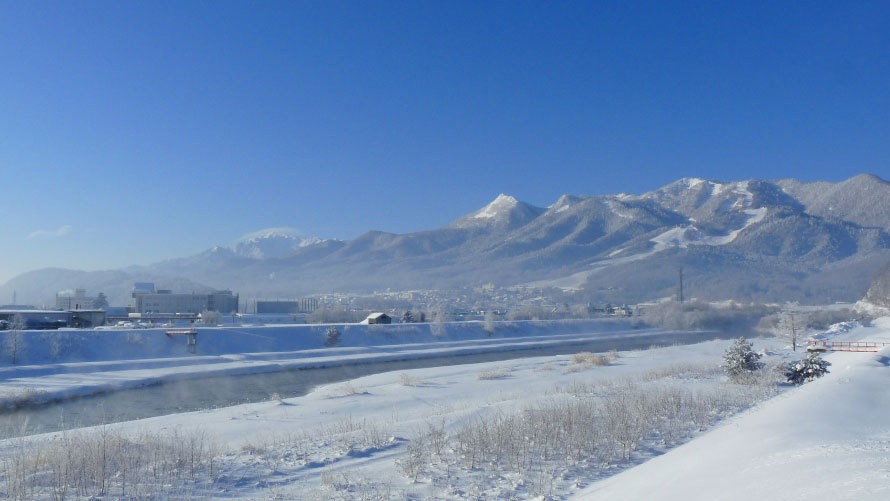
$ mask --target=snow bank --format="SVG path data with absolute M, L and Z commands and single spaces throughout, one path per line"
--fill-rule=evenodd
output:
M 589 487 L 577 495 L 577 499 L 710 499 L 733 500 L 764 499 L 819 499 L 882 500 L 890 498 L 890 421 L 887 414 L 890 406 L 890 350 L 879 353 L 832 353 L 824 357 L 832 363 L 831 373 L 821 379 L 784 394 L 732 419 L 713 431 L 646 463 Z M 871 328 L 861 327 L 851 330 L 842 338 L 850 340 L 890 341 L 890 320 L 884 319 Z
M 678 333 L 652 329 L 634 329 L 628 319 L 502 322 L 464 322 L 429 324 L 365 325 L 312 325 L 205 328 L 198 329 L 196 353 L 190 353 L 185 335 L 166 336 L 165 329 L 73 331 L 26 331 L 19 334 L 16 355 L 19 365 L 0 366 L 0 405 L 13 406 L 142 386 L 178 379 L 224 376 L 447 356 L 535 349 L 559 345 L 579 345 L 598 341 L 630 338 L 653 342 Z M 341 333 L 332 344 L 327 333 L 334 327 Z M 702 333 L 703 340 L 714 336 L 708 333 Z
M 250 326 L 238 327 L 198 328 L 196 353 L 190 353 L 184 336 L 166 336 L 164 328 L 152 329 L 24 331 L 19 334 L 16 364 L 20 366 L 77 362 L 93 362 L 188 357 L 270 352 L 281 352 L 326 349 L 326 333 L 332 326 L 342 333 L 337 347 L 357 347 L 509 339 L 589 332 L 610 332 L 633 329 L 627 319 L 580 320 L 507 322 L 493 322 L 487 331 L 484 322 L 463 322 L 374 325 L 349 324 Z M 12 362 L 8 347 L 0 358 L 5 365 Z M 0 332 L 0 337 L 8 346 L 11 332 Z

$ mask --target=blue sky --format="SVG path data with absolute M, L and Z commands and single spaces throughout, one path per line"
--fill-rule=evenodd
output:
M 404 1 L 235 2 L 125 1 L 41 2 L 0 0 L 0 172 L 3 180 L 2 219 L 5 233 L 0 282 L 26 270 L 50 266 L 95 270 L 193 254 L 265 227 L 294 227 L 308 236 L 352 238 L 370 229 L 403 232 L 435 228 L 480 207 L 502 192 L 544 207 L 563 194 L 641 193 L 686 176 L 731 180 L 756 177 L 838 181 L 866 171 L 890 178 L 890 2 L 552 2 Z

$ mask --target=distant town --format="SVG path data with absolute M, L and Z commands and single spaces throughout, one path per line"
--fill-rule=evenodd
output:
M 112 305 L 102 291 L 93 293 L 83 288 L 61 291 L 56 294 L 54 305 L 22 305 L 14 303 L 0 306 L 0 329 L 39 329 L 122 327 L 147 327 L 189 325 L 328 323 L 412 323 L 477 320 L 524 320 L 570 318 L 588 318 L 592 316 L 632 316 L 633 308 L 627 305 L 573 303 L 570 297 L 555 298 L 541 289 L 527 288 L 498 288 L 492 285 L 457 291 L 421 291 L 379 292 L 363 295 L 339 293 L 305 297 L 245 298 L 230 290 L 218 290 L 210 292 L 184 292 L 161 288 L 150 282 L 133 283 L 130 302 L 126 305 Z

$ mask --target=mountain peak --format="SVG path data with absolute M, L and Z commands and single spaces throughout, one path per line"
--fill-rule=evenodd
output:
M 566 210 L 575 205 L 583 200 L 581 197 L 574 196 L 572 195 L 564 194 L 552 205 L 549 208 L 550 211 L 558 212 L 562 212 Z
M 453 228 L 464 228 L 488 226 L 504 226 L 512 228 L 520 226 L 534 219 L 546 210 L 545 209 L 533 206 L 519 200 L 512 196 L 501 193 L 491 202 L 481 209 L 460 218 L 449 225 Z
M 520 204 L 519 200 L 512 196 L 501 193 L 490 203 L 485 207 L 473 215 L 474 218 L 495 218 L 504 211 L 508 211 L 516 207 Z
M 864 173 L 850 178 L 843 182 L 843 184 L 850 184 L 859 186 L 878 185 L 885 185 L 890 184 L 886 181 L 878 176 L 874 174 L 868 173 Z
M 245 235 L 239 239 L 239 243 L 255 242 L 261 240 L 279 239 L 300 240 L 300 232 L 294 228 L 286 227 L 273 227 L 256 231 Z
M 683 184 L 688 188 L 692 188 L 699 185 L 703 183 L 709 183 L 710 181 L 701 178 L 691 177 L 686 177 L 688 178 L 683 178 L 678 181 L 679 184 Z
M 323 242 L 319 237 L 302 237 L 299 231 L 293 228 L 285 227 L 275 227 L 261 230 L 243 236 L 233 248 L 234 253 L 239 256 L 257 259 L 281 258 L 288 257 L 300 248 Z

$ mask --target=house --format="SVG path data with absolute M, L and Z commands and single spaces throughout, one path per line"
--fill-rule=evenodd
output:
M 379 312 L 370 314 L 362 323 L 371 324 L 392 324 L 392 318 L 384 313 Z

